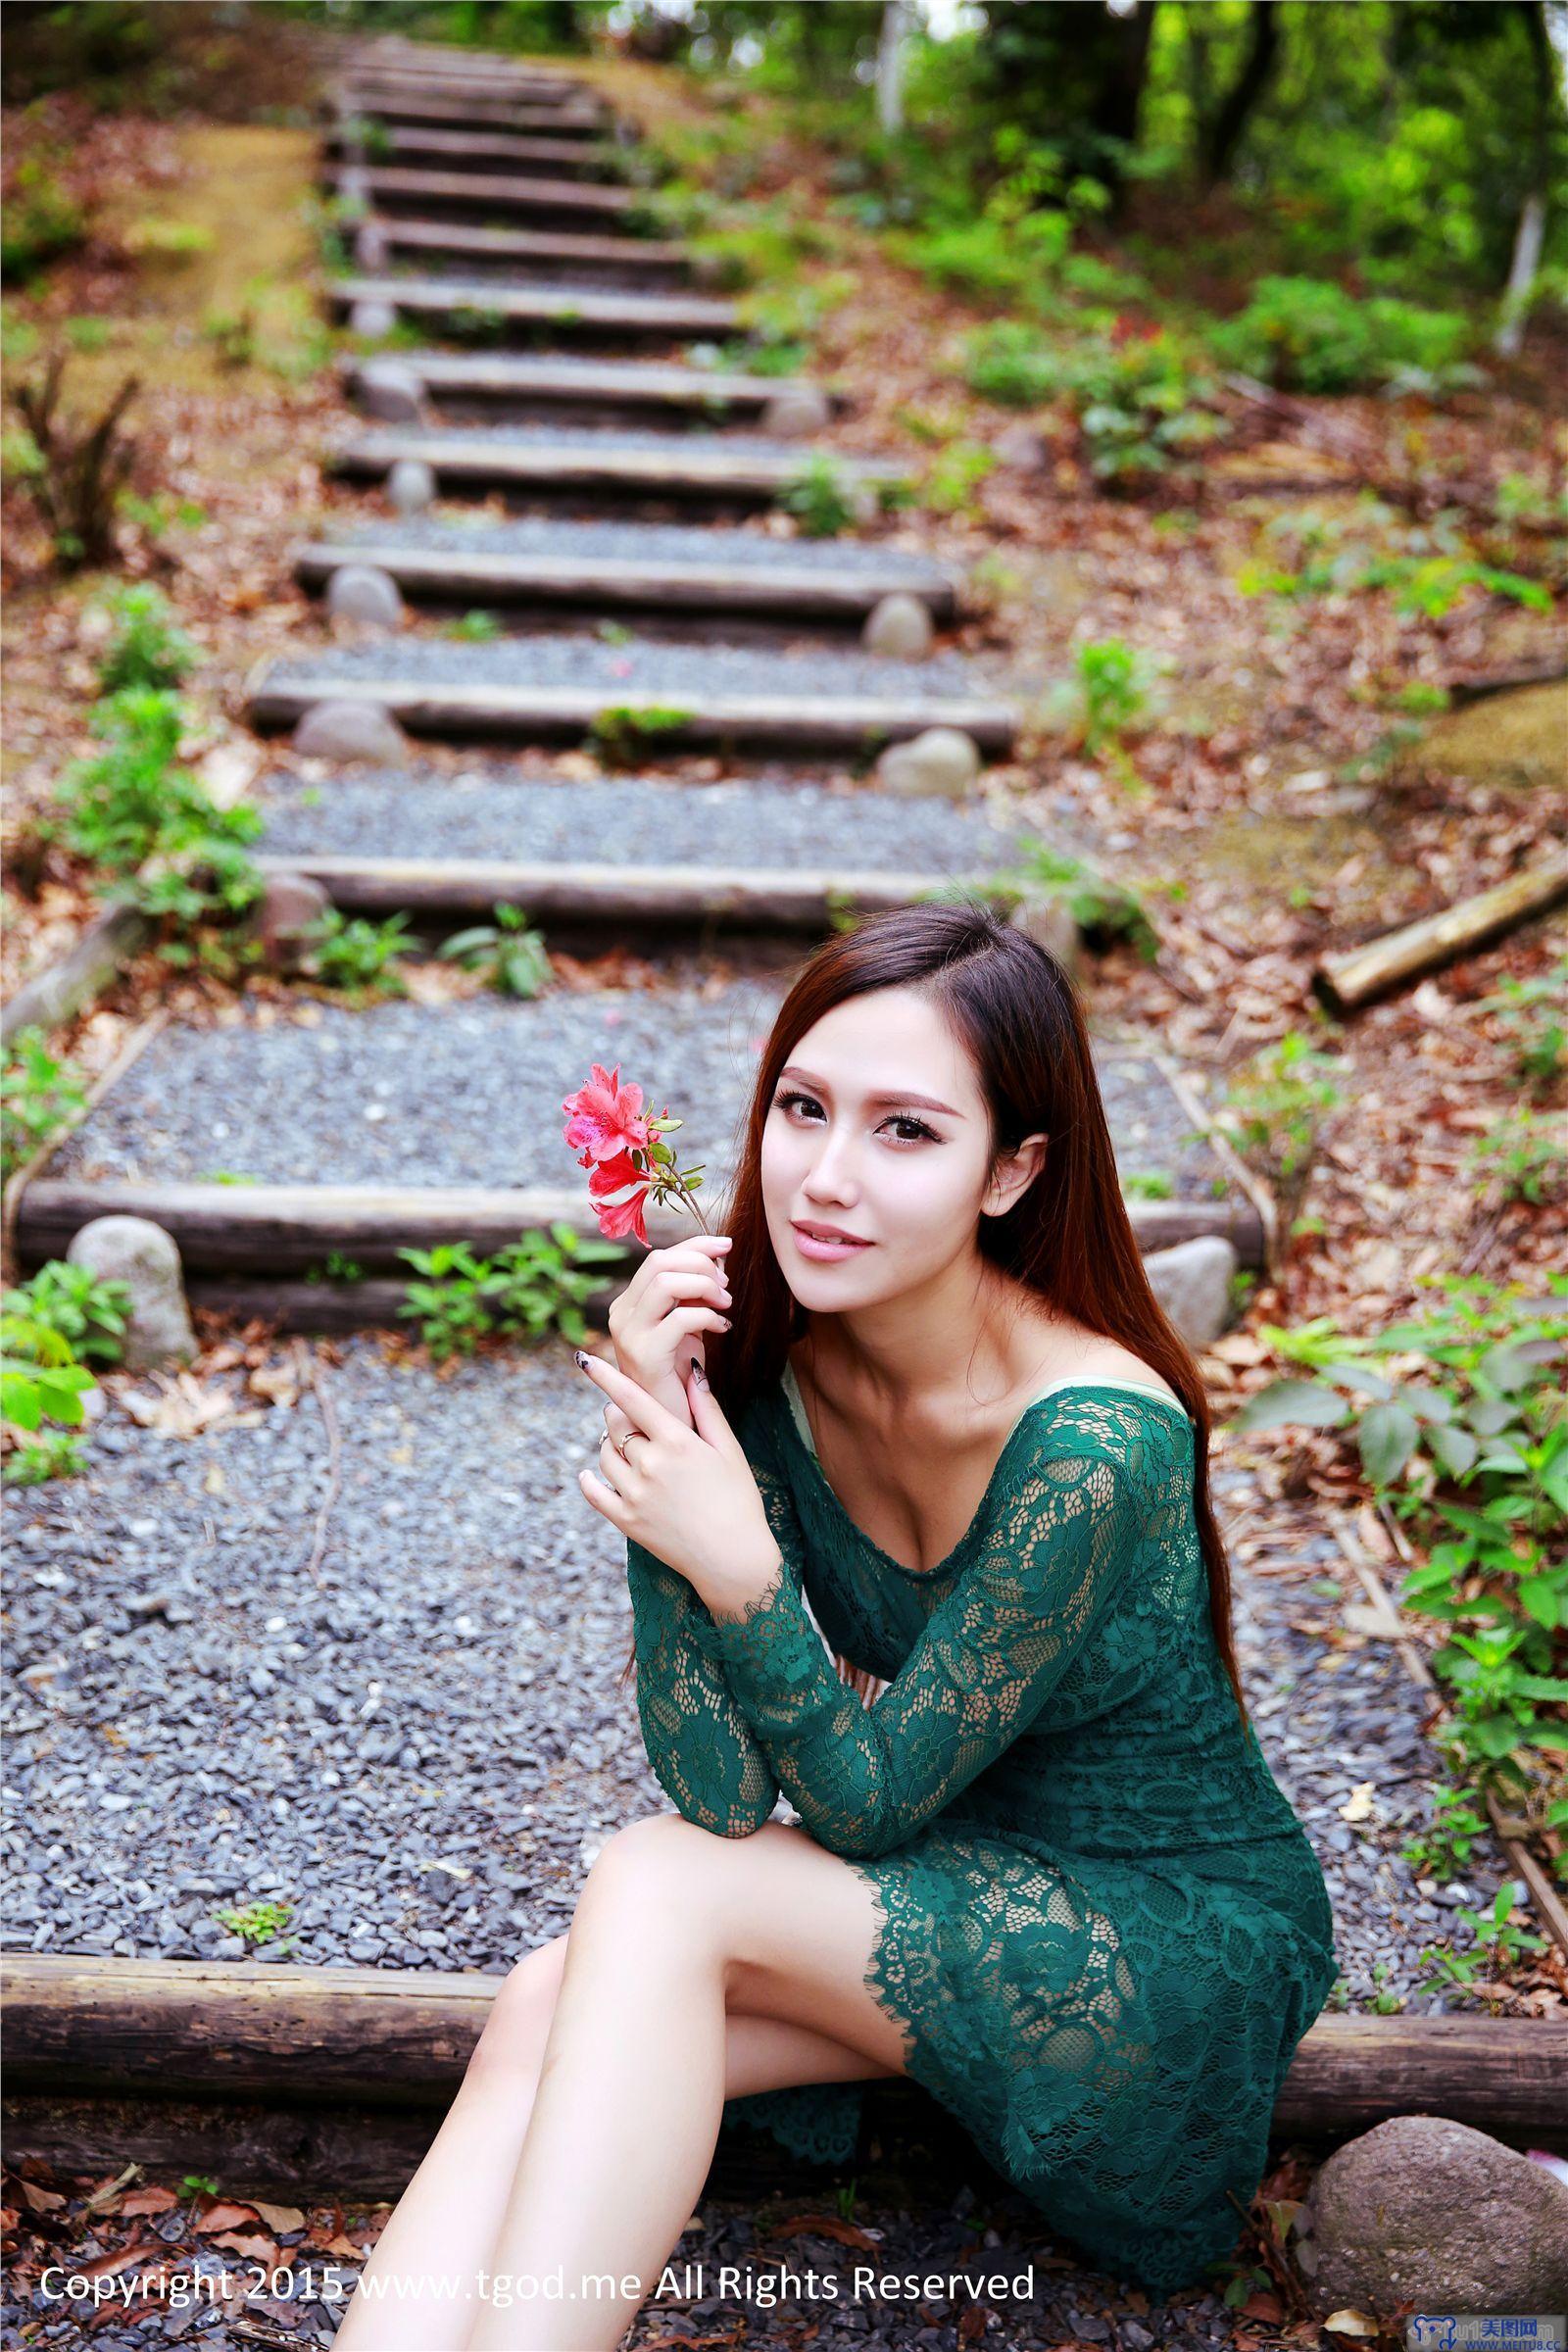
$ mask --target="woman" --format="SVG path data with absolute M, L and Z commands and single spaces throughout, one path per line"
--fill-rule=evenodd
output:
M 617 1363 L 578 1356 L 607 1402 L 598 1470 L 578 1474 L 586 1497 L 627 1540 L 640 1719 L 656 1773 L 680 1812 L 639 1820 L 610 1838 L 585 1882 L 570 1932 L 522 1960 L 503 1986 L 444 2129 L 383 2233 L 339 2344 L 592 2352 L 616 2345 L 701 2197 L 726 2100 L 906 2073 L 961 2121 L 991 2161 L 1098 2265 L 1162 2293 L 1194 2282 L 1230 2248 L 1262 2170 L 1275 2091 L 1338 1970 L 1323 1874 L 1247 1722 L 1232 1647 L 1227 1566 L 1208 1496 L 1206 1401 L 1193 1358 L 1153 1299 L 1125 1210 L 1080 1006 L 1055 960 L 983 906 L 925 905 L 874 917 L 816 951 L 782 1005 L 760 1067 L 724 1234 L 650 1252 L 610 1316 Z M 801 1824 L 771 1819 L 781 1787 Z

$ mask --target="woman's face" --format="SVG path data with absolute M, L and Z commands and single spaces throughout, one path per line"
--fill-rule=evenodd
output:
M 807 1310 L 844 1310 L 898 1297 L 934 1277 L 973 1250 L 978 1217 L 1006 1207 L 1034 1171 L 1004 1161 L 995 1185 L 988 1180 L 991 1141 L 989 1115 L 968 1052 L 929 995 L 899 985 L 863 994 L 832 1008 L 795 1044 L 780 1075 L 761 1134 L 760 1182 L 770 1239 L 789 1287 Z M 812 1242 L 813 1226 L 854 1236 L 852 1245 Z

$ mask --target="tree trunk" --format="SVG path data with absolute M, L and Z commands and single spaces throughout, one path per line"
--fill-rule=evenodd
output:
M 879 126 L 885 135 L 895 136 L 904 128 L 904 74 L 906 16 L 905 0 L 884 0 L 876 67 L 876 98 Z
M 1252 0 L 1247 53 L 1240 71 L 1208 129 L 1204 144 L 1204 176 L 1210 187 L 1228 178 L 1237 147 L 1274 68 L 1279 46 L 1278 0 Z

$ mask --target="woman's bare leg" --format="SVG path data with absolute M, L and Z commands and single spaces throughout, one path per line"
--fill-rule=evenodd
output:
M 675 2244 L 708 2176 L 727 2089 L 725 2053 L 728 2005 L 826 2034 L 862 2057 L 866 2074 L 904 2072 L 905 2036 L 863 1981 L 875 1934 L 875 1904 L 865 1880 L 800 1830 L 768 1823 L 747 1839 L 724 1840 L 667 1814 L 636 1822 L 608 1840 L 579 1898 L 529 2127 L 466 2352 L 612 2352 Z
M 463 2352 L 475 2312 L 477 2272 L 494 2268 L 496 2242 L 526 2134 L 569 1939 L 564 1933 L 528 1954 L 510 1971 L 488 2016 L 462 2083 L 434 2140 L 385 2225 L 334 2341 L 334 2352 Z M 726 2098 L 799 2084 L 863 2079 L 891 2072 L 823 2033 L 779 2018 L 730 2011 L 724 2055 Z

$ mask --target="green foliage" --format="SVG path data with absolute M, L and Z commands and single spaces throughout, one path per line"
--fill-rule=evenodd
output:
M 291 1901 L 260 1897 L 243 1905 L 226 1905 L 214 1910 L 213 1917 L 250 1946 L 260 1946 L 281 1941 L 286 1952 L 297 1948 L 297 1938 L 283 1935 L 294 1906 Z
M 1492 1185 L 1502 1201 L 1520 1200 L 1539 1205 L 1560 1194 L 1568 1184 L 1568 1148 L 1562 1114 L 1515 1112 L 1505 1118 L 1489 1134 L 1475 1138 L 1468 1153 L 1470 1172 L 1479 1185 Z
M 1547 1089 L 1568 1071 L 1568 958 L 1560 957 L 1552 969 L 1526 979 L 1504 978 L 1498 990 L 1478 1002 L 1477 1012 L 1494 1012 L 1514 1040 L 1517 1070 L 1532 1089 Z
M 1077 419 L 1089 467 L 1098 481 L 1128 487 L 1165 472 L 1227 429 L 1208 406 L 1217 388 L 1186 346 L 1169 328 L 1047 336 L 1019 319 L 995 321 L 969 337 L 964 357 L 964 377 L 974 391 L 1007 406 L 1030 407 L 1062 400 Z
M 1340 393 L 1389 384 L 1412 368 L 1436 383 L 1460 363 L 1470 338 L 1469 322 L 1457 312 L 1429 310 L 1386 295 L 1360 299 L 1331 280 L 1269 274 L 1258 281 L 1246 308 L 1235 318 L 1210 329 L 1209 344 L 1221 364 L 1265 381 L 1310 393 Z
M 347 917 L 337 906 L 328 906 L 302 936 L 302 967 L 324 984 L 346 990 L 404 995 L 407 989 L 396 967 L 396 958 L 416 944 L 405 915 L 397 913 L 379 922 L 368 917 Z
M 555 1330 L 577 1346 L 588 1336 L 581 1307 L 603 1280 L 593 1269 L 622 1258 L 618 1245 L 593 1237 L 580 1237 L 563 1220 L 545 1230 L 531 1229 L 490 1258 L 478 1257 L 466 1244 L 441 1244 L 428 1250 L 406 1248 L 398 1251 L 419 1278 L 409 1283 L 398 1312 L 419 1324 L 419 1337 L 438 1361 L 456 1352 L 470 1354 L 482 1337 L 509 1332 L 536 1342 Z
M 526 913 L 514 905 L 496 904 L 493 924 L 470 927 L 447 940 L 439 951 L 441 956 L 461 962 L 466 969 L 486 972 L 492 987 L 502 994 L 524 999 L 534 999 L 550 986 L 553 973 L 544 934 L 528 925 Z
M 501 624 L 495 614 L 485 610 L 475 609 L 446 623 L 444 632 L 448 637 L 462 641 L 476 642 L 493 642 L 503 634 Z
M 1473 1987 L 1479 1980 L 1493 1981 L 1507 1974 L 1524 1954 L 1546 1949 L 1546 1938 L 1511 1922 L 1517 1899 L 1511 1881 L 1498 1888 L 1489 1911 L 1483 1913 L 1462 1904 L 1454 1915 L 1456 1928 L 1469 1929 L 1474 1939 L 1470 1949 L 1460 1954 L 1452 1939 L 1424 1948 L 1420 1959 L 1432 1972 L 1413 1987 L 1418 1991 L 1450 1986 Z
M 24 157 L 17 165 L 6 195 L 0 238 L 0 282 L 29 284 L 53 260 L 84 243 L 88 224 L 82 206 L 61 185 L 54 160 L 40 152 Z
M 111 640 L 98 665 L 99 682 L 106 695 L 129 688 L 163 689 L 177 686 L 200 658 L 200 648 L 176 625 L 166 598 L 156 586 L 145 582 L 124 585 L 111 591 L 104 601 L 113 624 Z
M 1442 619 L 1476 590 L 1539 611 L 1551 611 L 1551 595 L 1541 582 L 1493 566 L 1477 557 L 1465 539 L 1459 514 L 1446 509 L 1427 523 L 1406 522 L 1377 497 L 1368 495 L 1348 514 L 1315 508 L 1276 516 L 1262 529 L 1259 558 L 1240 568 L 1236 584 L 1243 594 L 1296 597 L 1388 591 L 1400 616 Z
M 1046 696 L 1044 710 L 1047 722 L 1060 727 L 1092 759 L 1103 759 L 1128 781 L 1129 770 L 1122 738 L 1146 728 L 1153 716 L 1157 681 L 1169 667 L 1169 659 L 1113 639 L 1079 646 L 1072 679 L 1060 681 Z
M 0 1180 L 5 1180 L 29 1158 L 59 1126 L 85 1106 L 86 1088 L 83 1076 L 74 1066 L 51 1055 L 43 1030 L 31 1026 L 21 1031 L 7 1048 L 4 1068 L 0 1076 Z
M 589 734 L 598 758 L 613 763 L 625 763 L 652 750 L 662 738 L 679 734 L 690 725 L 694 713 L 687 709 L 671 706 L 609 706 L 597 714 Z
M 1307 1374 L 1272 1384 L 1241 1409 L 1236 1426 L 1253 1429 L 1297 1421 L 1352 1437 L 1365 1480 L 1426 1546 L 1400 1589 L 1400 1603 L 1451 1627 L 1429 1662 L 1448 1693 L 1453 1717 L 1437 1737 L 1453 1751 L 1456 1775 L 1538 1796 L 1530 1751 L 1568 1755 L 1568 1678 L 1562 1670 L 1568 1626 L 1568 1414 L 1564 1408 L 1563 1362 L 1568 1350 L 1568 1275 L 1553 1273 L 1539 1297 L 1522 1286 L 1452 1277 L 1431 1286 L 1438 1295 L 1426 1317 L 1389 1327 L 1371 1339 L 1346 1338 L 1325 1318 L 1291 1333 L 1265 1325 L 1259 1336 Z
M 1481 1802 L 1476 1790 L 1440 1782 L 1432 1787 L 1432 1817 L 1427 1826 L 1403 1846 L 1400 1856 L 1422 1875 L 1446 1881 L 1459 1875 L 1467 1863 L 1476 1840 L 1491 1835 L 1491 1825 L 1479 1807 Z
M 97 1387 L 92 1373 L 76 1360 L 69 1341 L 45 1323 L 7 1304 L 0 1312 L 0 1418 L 36 1441 L 18 1445 L 5 1458 L 7 1483 L 31 1484 L 81 1469 L 84 1460 L 78 1442 L 62 1433 L 80 1428 L 85 1421 L 84 1396 Z M 51 1431 L 45 1423 L 60 1425 Z
M 1071 374 L 1061 342 L 1045 340 L 1035 326 L 1019 318 L 1004 318 L 989 322 L 967 337 L 963 365 L 965 382 L 978 394 L 1003 406 L 1024 408 L 1038 406 L 1055 399 L 1067 388 Z
M 131 1298 L 129 1286 L 120 1280 L 101 1278 L 89 1267 L 63 1260 L 49 1260 L 24 1284 L 4 1294 L 0 1308 L 46 1330 L 65 1342 L 79 1362 L 94 1357 L 109 1364 L 120 1361 L 123 1352 L 123 1338 Z
M 781 494 L 780 504 L 796 518 L 807 537 L 836 536 L 853 526 L 857 513 L 854 486 L 843 466 L 830 453 L 818 451 L 810 456 Z
M 1146 907 L 1132 888 L 1111 879 L 1087 861 L 1054 850 L 1026 832 L 1018 838 L 1024 857 L 1000 879 L 1009 882 L 1016 878 L 1048 886 L 1054 896 L 1063 898 L 1076 924 L 1092 946 L 1102 949 L 1121 940 L 1133 947 L 1143 961 L 1152 962 L 1158 955 L 1159 938 Z
M 1302 1034 L 1292 1030 L 1274 1045 L 1261 1050 L 1232 1077 L 1217 1120 L 1235 1145 L 1272 1180 L 1288 1187 L 1307 1170 L 1321 1119 L 1340 1102 L 1337 1060 L 1314 1050 Z
M 982 444 L 965 440 L 955 440 L 943 448 L 928 467 L 920 492 L 922 503 L 933 513 L 945 514 L 968 514 L 977 511 L 974 494 L 979 485 L 996 466 L 995 454 Z

